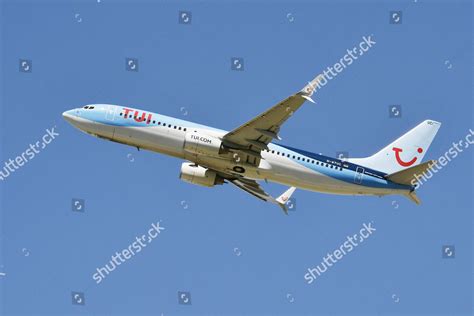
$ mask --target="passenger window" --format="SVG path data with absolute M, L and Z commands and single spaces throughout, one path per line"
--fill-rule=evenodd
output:
M 184 131 L 186 131 L 186 128 L 184 128 Z
M 300 157 L 298 157 L 297 160 L 300 160 Z
M 292 157 L 294 160 L 296 158 L 294 154 Z

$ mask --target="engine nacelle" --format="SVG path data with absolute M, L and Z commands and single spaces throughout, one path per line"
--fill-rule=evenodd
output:
M 180 175 L 180 179 L 186 182 L 203 186 L 210 187 L 215 185 L 219 185 L 224 183 L 224 179 L 218 175 L 215 171 L 199 166 L 198 166 L 193 163 L 187 162 L 182 164 L 181 169 Z
M 215 137 L 196 132 L 187 132 L 185 135 L 184 150 L 190 153 L 195 154 L 200 154 L 213 156 L 219 154 L 221 150 L 222 141 Z

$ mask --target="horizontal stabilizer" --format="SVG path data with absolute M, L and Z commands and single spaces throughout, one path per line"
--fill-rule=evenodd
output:
M 296 187 L 290 187 L 289 189 L 282 194 L 275 200 L 285 213 L 286 214 L 288 215 L 288 208 L 287 203 L 296 189 Z
M 436 162 L 434 159 L 429 161 L 425 162 L 410 168 L 399 171 L 386 176 L 386 179 L 398 184 L 407 185 L 414 185 L 417 181 L 417 175 L 420 176 L 427 170 L 431 168 Z
M 412 201 L 418 205 L 422 204 L 421 203 L 421 201 L 416 194 L 415 191 L 410 191 L 412 192 L 409 192 L 406 196 Z

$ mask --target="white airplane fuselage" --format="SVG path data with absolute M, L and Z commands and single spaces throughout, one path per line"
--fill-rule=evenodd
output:
M 237 154 L 206 154 L 202 152 L 189 150 L 187 146 L 192 139 L 199 138 L 203 142 L 212 146 L 212 142 L 218 141 L 229 132 L 203 125 L 146 111 L 125 107 L 103 104 L 96 104 L 63 112 L 64 118 L 74 126 L 89 134 L 112 141 L 190 161 L 203 167 L 224 172 L 249 179 L 270 181 L 307 190 L 326 193 L 352 195 L 370 195 L 405 194 L 414 188 L 410 186 L 398 184 L 385 179 L 385 173 L 353 163 L 343 159 L 334 158 L 301 150 L 287 146 L 270 143 L 267 149 L 261 151 L 260 163 L 256 166 L 248 163 Z

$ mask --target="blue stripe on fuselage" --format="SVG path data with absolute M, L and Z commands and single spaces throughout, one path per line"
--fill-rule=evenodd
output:
M 355 177 L 357 168 L 363 168 L 363 172 L 364 176 L 362 180 L 362 185 L 371 187 L 393 189 L 410 189 L 411 187 L 394 183 L 385 179 L 386 173 L 385 173 L 335 158 L 330 157 L 279 144 L 275 146 L 289 150 L 282 152 L 286 158 L 289 158 L 298 163 L 310 169 L 326 175 L 333 178 L 349 183 L 355 184 Z M 320 162 L 318 165 L 307 160 L 303 162 L 301 158 L 297 160 L 298 157 L 293 158 L 293 153 L 296 153 L 312 160 Z M 325 167 L 326 164 L 334 167 Z M 287 157 L 289 153 L 291 157 Z M 289 151 L 294 152 L 292 153 L 288 152 Z

